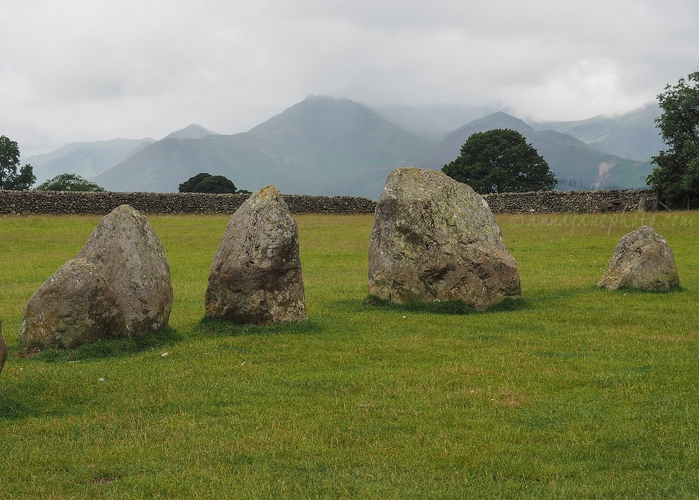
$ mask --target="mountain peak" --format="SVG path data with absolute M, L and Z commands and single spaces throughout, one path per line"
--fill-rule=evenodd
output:
M 218 135 L 217 133 L 207 129 L 199 125 L 195 124 L 192 124 L 184 128 L 171 133 L 164 138 L 167 139 L 198 139 L 210 135 Z
M 305 99 L 250 130 L 248 134 L 259 137 L 267 137 L 281 134 L 287 137 L 295 136 L 299 139 L 311 135 L 315 136 L 314 140 L 321 138 L 330 141 L 344 140 L 348 137 L 359 132 L 367 133 L 378 128 L 387 128 L 400 129 L 397 126 L 379 117 L 375 112 L 360 104 L 349 99 L 326 96 L 309 95 Z
M 534 128 L 523 121 L 504 112 L 500 111 L 488 115 L 482 118 L 476 120 L 453 132 L 455 133 L 462 129 L 471 128 L 469 129 L 478 128 L 494 129 L 496 128 L 501 129 L 508 128 L 522 133 L 527 132 L 534 132 Z
M 341 97 L 321 95 L 309 94 L 305 97 L 304 101 L 332 102 L 334 101 L 338 102 L 345 101 L 350 101 L 350 99 L 345 98 Z

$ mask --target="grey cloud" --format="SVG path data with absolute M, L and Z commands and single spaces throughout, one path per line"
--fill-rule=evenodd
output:
M 243 132 L 312 93 L 341 96 L 376 105 L 400 102 L 416 105 L 450 102 L 465 105 L 492 104 L 535 119 L 574 119 L 629 110 L 655 98 L 662 88 L 697 68 L 699 61 L 699 3 L 692 0 L 670 0 L 661 3 L 644 0 L 592 0 L 585 2 L 494 0 L 487 2 L 448 0 L 419 1 L 369 0 L 339 1 L 318 0 L 239 2 L 219 0 L 180 0 L 162 1 L 8 0 L 0 16 L 0 106 L 0 132 L 34 148 L 56 146 L 69 141 L 152 136 L 157 138 L 193 122 L 224 133 Z

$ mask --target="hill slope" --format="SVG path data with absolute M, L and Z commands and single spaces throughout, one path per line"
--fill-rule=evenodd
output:
M 124 139 L 117 139 L 106 141 L 100 141 L 72 143 L 45 154 L 35 155 L 27 158 L 26 162 L 32 164 L 38 183 L 64 173 L 74 173 L 86 178 L 91 178 L 112 167 L 156 141 L 150 138 L 136 140 Z M 180 139 L 189 138 L 196 139 L 216 133 L 198 125 L 193 124 L 180 130 L 173 132 L 166 137 Z
M 656 103 L 650 103 L 629 113 L 614 117 L 600 116 L 581 121 L 559 122 L 549 122 L 532 125 L 538 130 L 553 130 L 570 135 L 599 150 L 619 156 L 647 163 L 665 147 L 655 125 L 655 118 L 660 117 L 661 111 Z
M 395 103 L 387 106 L 374 107 L 370 108 L 383 118 L 399 126 L 404 129 L 429 138 L 437 138 L 441 140 L 448 133 L 465 124 L 490 114 L 496 111 L 492 106 L 466 106 L 455 104 L 441 104 L 411 106 L 399 103 Z
M 559 189 L 603 189 L 617 187 L 636 188 L 645 186 L 645 178 L 650 172 L 650 166 L 642 162 L 631 160 L 600 151 L 569 135 L 551 130 L 538 131 L 526 123 L 503 112 L 497 112 L 470 123 L 452 132 L 428 154 L 416 160 L 416 164 L 425 168 L 439 169 L 459 156 L 461 147 L 471 134 L 499 128 L 508 128 L 520 132 L 537 150 L 547 162 L 559 181 Z
M 377 198 L 390 170 L 428 151 L 431 145 L 427 139 L 406 131 L 381 118 L 374 112 L 350 100 L 318 96 L 310 96 L 304 100 L 247 132 L 228 136 L 216 135 L 194 140 L 169 138 L 155 143 L 94 178 L 95 182 L 110 190 L 171 192 L 176 191 L 179 184 L 200 172 L 225 175 L 241 188 L 253 190 L 274 182 L 283 193 L 338 195 L 357 195 Z
M 154 142 L 152 138 L 137 140 L 117 139 L 105 141 L 72 143 L 48 153 L 28 157 L 25 161 L 33 166 L 34 172 L 39 183 L 63 173 L 73 173 L 88 178 L 92 177 L 121 161 L 129 155 Z

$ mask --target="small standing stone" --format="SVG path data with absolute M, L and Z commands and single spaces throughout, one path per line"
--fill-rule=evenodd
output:
M 19 335 L 21 345 L 44 348 L 72 348 L 125 333 L 124 318 L 117 304 L 116 298 L 111 288 L 95 265 L 82 258 L 78 258 L 69 261 L 48 278 L 29 300 L 25 308 L 24 316 Z
M 0 319 L 0 372 L 1 374 L 5 362 L 8 356 L 8 349 L 5 340 L 3 336 L 2 327 L 2 322 Z
M 226 319 L 238 324 L 268 324 L 287 321 L 302 321 L 307 320 L 297 226 L 281 194 L 273 184 L 251 195 L 231 217 L 223 238 L 212 262 L 205 299 L 206 316 Z
M 437 170 L 425 170 L 413 167 L 396 169 L 388 177 L 385 188 L 376 206 L 375 219 L 369 246 L 369 294 L 394 303 L 460 300 L 481 310 L 500 302 L 506 297 L 520 296 L 520 281 L 516 262 L 503 243 L 501 231 L 484 199 L 466 184 L 459 183 Z
M 132 337 L 139 336 L 167 327 L 173 299 L 173 292 L 168 261 L 162 244 L 144 215 L 128 205 L 121 205 L 102 219 L 78 255 L 95 264 L 114 291 L 118 305 L 123 312 L 127 334 Z
M 671 288 L 679 286 L 679 276 L 672 251 L 665 239 L 661 236 L 650 226 L 644 226 L 621 238 L 616 246 L 609 265 L 597 286 L 610 290 L 622 288 L 637 289 L 649 291 L 666 291 Z

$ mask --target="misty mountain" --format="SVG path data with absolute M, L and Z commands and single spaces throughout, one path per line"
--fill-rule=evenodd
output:
M 600 151 L 569 135 L 552 130 L 544 130 L 538 131 L 523 121 L 502 112 L 497 112 L 470 123 L 450 133 L 427 154 L 415 160 L 416 164 L 424 168 L 439 169 L 459 156 L 461 148 L 471 134 L 499 128 L 508 128 L 520 132 L 545 159 L 559 181 L 559 189 L 604 189 L 621 187 L 630 188 L 645 187 L 645 179 L 651 170 L 651 166 L 644 162 L 632 160 Z
M 446 134 L 467 123 L 492 113 L 497 110 L 484 106 L 478 107 L 442 104 L 415 106 L 410 106 L 405 104 L 395 103 L 390 105 L 370 108 L 383 118 L 409 131 L 429 138 L 441 140 Z
M 524 122 L 505 113 L 501 112 L 497 112 L 471 122 L 457 129 L 450 133 L 427 154 L 417 159 L 416 165 L 425 168 L 440 169 L 446 164 L 458 157 L 462 146 L 473 133 L 482 132 L 498 128 L 505 128 L 514 130 L 524 134 L 531 134 L 535 132 L 533 128 Z
M 151 137 L 137 140 L 123 139 L 117 139 L 106 141 L 82 142 L 72 143 L 45 154 L 31 156 L 22 160 L 32 165 L 37 179 L 37 184 L 63 173 L 73 173 L 89 179 L 110 168 L 155 142 Z M 169 134 L 167 138 L 183 139 L 188 138 L 196 139 L 217 133 L 195 124 Z
M 631 112 L 615 116 L 602 115 L 579 121 L 567 121 L 533 122 L 529 124 L 537 131 L 552 130 L 569 135 L 599 150 L 624 158 L 647 162 L 665 148 L 655 125 L 655 118 L 660 117 L 661 111 L 656 102 L 651 102 Z M 435 138 L 448 133 L 466 124 L 496 112 L 492 107 L 469 107 L 457 105 L 437 105 L 413 107 L 403 104 L 392 105 L 372 108 L 381 116 L 405 129 L 430 138 Z
M 170 192 L 177 191 L 178 185 L 197 173 L 204 172 L 228 177 L 240 188 L 253 191 L 265 185 L 275 183 L 283 193 L 338 195 L 356 195 L 376 198 L 381 191 L 387 175 L 396 166 L 408 164 L 410 159 L 426 153 L 432 145 L 428 139 L 409 132 L 382 118 L 369 109 L 350 100 L 320 96 L 309 96 L 304 100 L 245 133 L 230 135 L 211 135 L 196 139 L 179 139 L 167 138 L 150 145 L 94 178 L 95 182 L 109 190 Z
M 147 138 L 138 140 L 120 139 L 104 141 L 72 143 L 48 153 L 32 156 L 22 160 L 32 165 L 38 184 L 63 173 L 74 173 L 86 178 L 90 178 L 109 168 L 134 153 L 154 142 L 154 139 Z
M 211 135 L 218 135 L 218 133 L 214 132 L 196 124 L 192 124 L 184 128 L 171 133 L 164 138 L 183 139 L 197 139 Z
M 531 125 L 538 130 L 553 130 L 570 135 L 602 151 L 622 157 L 644 162 L 648 162 L 661 151 L 665 148 L 654 121 L 662 112 L 657 103 L 651 103 L 626 114 L 612 117 L 606 116 L 599 116 L 580 121 L 536 123 Z
M 509 128 L 521 132 L 547 161 L 559 180 L 559 189 L 639 188 L 645 186 L 645 179 L 652 169 L 648 163 L 598 149 L 602 147 L 636 153 L 636 158 L 644 158 L 636 137 L 646 146 L 652 142 L 642 131 L 655 133 L 652 105 L 619 117 L 598 117 L 578 122 L 556 122 L 532 125 L 502 112 L 492 113 L 445 134 L 444 123 L 477 110 L 458 107 L 418 108 L 394 105 L 374 110 L 350 100 L 320 96 L 311 96 L 246 132 L 232 135 L 219 135 L 196 124 L 172 133 L 162 140 L 116 141 L 73 144 L 48 154 L 34 157 L 35 170 L 45 165 L 55 173 L 72 172 L 85 176 L 111 191 L 139 191 L 174 192 L 182 182 L 201 172 L 228 176 L 239 188 L 253 191 L 272 182 L 287 194 L 358 195 L 378 199 L 388 174 L 394 167 L 410 165 L 438 169 L 458 156 L 462 145 L 472 133 L 498 128 Z M 111 156 L 105 155 L 108 144 L 114 150 Z

